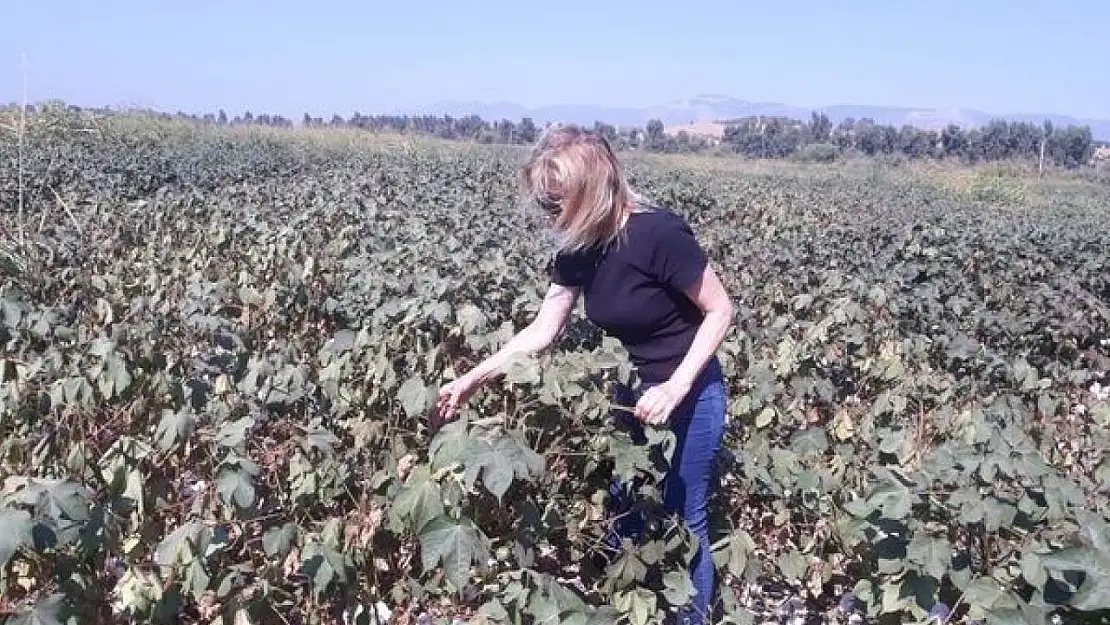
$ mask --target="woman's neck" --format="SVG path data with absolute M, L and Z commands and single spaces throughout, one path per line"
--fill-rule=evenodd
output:
M 626 225 L 630 217 L 635 214 L 649 212 L 651 207 L 646 207 L 637 201 L 633 201 L 625 206 L 620 219 L 620 228 L 623 229 Z

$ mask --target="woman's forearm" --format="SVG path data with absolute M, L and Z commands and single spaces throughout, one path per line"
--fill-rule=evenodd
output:
M 733 314 L 731 305 L 707 312 L 695 335 L 691 345 L 683 359 L 670 378 L 672 382 L 679 384 L 684 388 L 691 388 L 696 380 L 719 347 L 732 322 Z
M 532 355 L 549 347 L 561 331 L 577 300 L 579 289 L 552 284 L 545 295 L 539 311 L 533 321 L 509 340 L 501 349 L 483 361 L 462 377 L 475 386 L 480 386 L 503 373 L 506 365 L 519 355 Z
M 505 366 L 519 355 L 529 355 L 534 354 L 548 347 L 551 342 L 534 325 L 526 327 L 509 340 L 503 347 L 480 363 L 473 369 L 463 376 L 467 378 L 477 386 L 483 385 L 504 373 Z

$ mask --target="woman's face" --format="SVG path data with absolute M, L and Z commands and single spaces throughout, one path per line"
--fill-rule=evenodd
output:
M 563 211 L 563 204 L 559 201 L 541 198 L 537 202 L 546 221 L 551 224 L 554 224 Z

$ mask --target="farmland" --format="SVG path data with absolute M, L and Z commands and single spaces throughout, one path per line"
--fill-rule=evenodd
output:
M 505 379 L 474 397 L 462 420 L 434 430 L 426 417 L 437 387 L 497 347 L 531 319 L 545 290 L 549 249 L 514 186 L 521 151 L 358 136 L 354 133 L 203 128 L 170 121 L 55 115 L 35 120 L 21 139 L 4 127 L 0 154 L 0 616 L 27 623 L 374 623 L 388 612 L 395 623 L 659 623 L 691 590 L 680 571 L 691 541 L 653 506 L 669 446 L 664 431 L 637 442 L 609 418 L 607 389 L 630 376 L 623 352 L 578 316 L 552 352 L 515 363 Z M 1110 188 L 1074 178 L 1034 179 L 996 168 L 897 167 L 868 162 L 826 166 L 636 157 L 629 164 L 635 186 L 688 218 L 735 299 L 737 322 L 720 351 L 731 392 L 730 425 L 713 514 L 722 622 L 925 622 L 1043 623 L 1053 613 L 1071 623 L 1110 608 L 1110 461 Z M 607 565 L 592 555 L 605 534 L 604 499 L 610 475 L 636 479 L 650 531 Z

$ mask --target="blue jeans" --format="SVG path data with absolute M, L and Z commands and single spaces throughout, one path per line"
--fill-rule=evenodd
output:
M 697 594 L 680 618 L 679 623 L 698 625 L 708 622 L 715 581 L 708 524 L 708 503 L 712 482 L 716 476 L 715 463 L 724 432 L 727 406 L 727 395 L 720 362 L 714 357 L 707 365 L 689 393 L 671 415 L 668 424 L 676 436 L 675 448 L 669 469 L 663 481 L 663 507 L 668 514 L 680 514 L 687 527 L 698 538 L 699 548 L 694 557 L 690 573 L 692 584 Z M 616 524 L 616 535 L 609 545 L 619 548 L 619 537 L 630 537 L 642 530 L 642 520 L 636 515 L 629 515 Z M 626 513 L 633 504 L 623 500 L 619 483 L 614 483 L 610 493 L 614 495 L 614 513 Z M 617 401 L 633 407 L 639 395 L 651 385 L 646 385 L 638 392 L 624 390 Z M 616 416 L 634 431 L 642 430 L 632 415 L 622 411 Z

